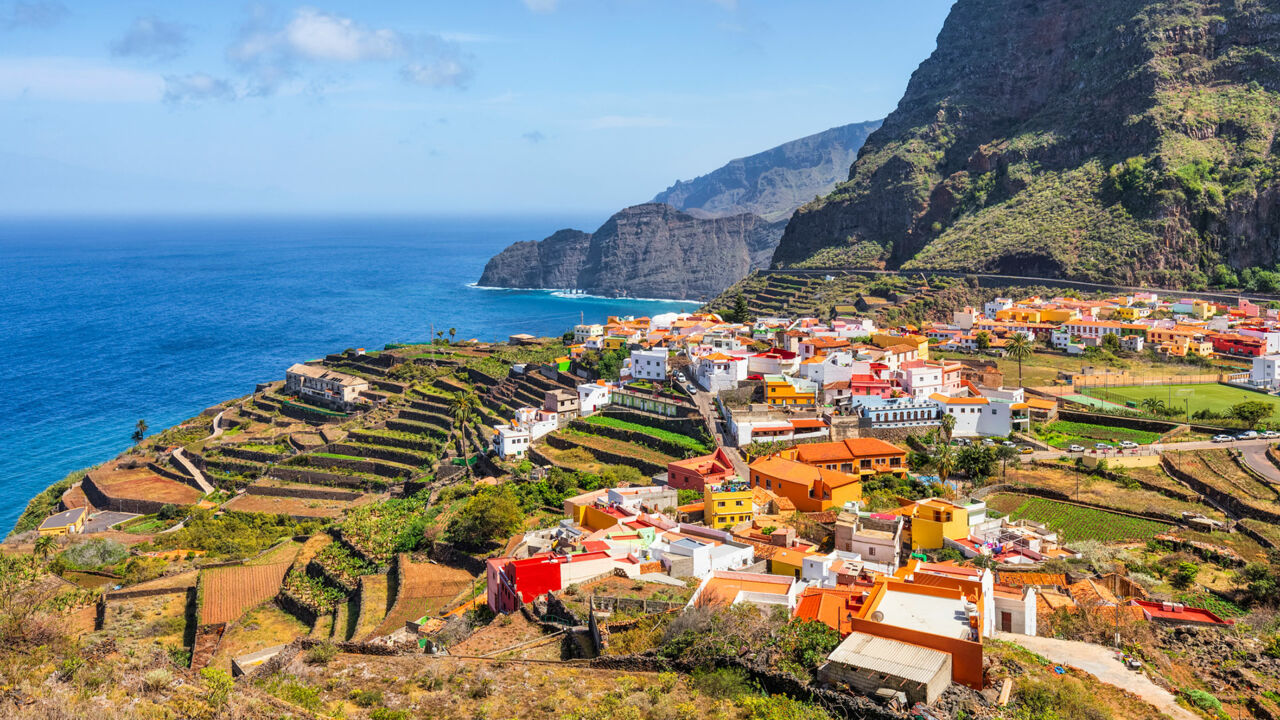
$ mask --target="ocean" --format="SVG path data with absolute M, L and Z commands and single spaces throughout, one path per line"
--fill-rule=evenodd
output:
M 126 449 L 136 420 L 145 419 L 154 433 L 221 401 L 250 393 L 257 382 L 282 378 L 287 365 L 351 347 L 381 348 L 385 343 L 428 341 L 432 330 L 457 329 L 457 339 L 499 340 L 512 334 L 559 335 L 580 320 L 603 321 L 607 315 L 643 315 L 696 308 L 694 303 L 571 296 L 549 291 L 496 290 L 472 287 L 488 258 L 513 241 L 543 238 L 561 227 L 596 227 L 592 218 L 133 219 L 0 221 L 0 337 L 11 357 L 8 385 L 0 411 L 0 528 L 10 528 L 32 496 L 71 471 L 105 461 Z

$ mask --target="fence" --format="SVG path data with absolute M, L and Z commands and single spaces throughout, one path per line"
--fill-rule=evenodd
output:
M 1191 375 L 1160 375 L 1121 373 L 1104 373 L 1095 375 L 1074 374 L 1072 378 L 1074 389 L 1104 387 L 1166 385 L 1185 384 L 1213 384 L 1226 381 L 1228 375 L 1215 373 Z

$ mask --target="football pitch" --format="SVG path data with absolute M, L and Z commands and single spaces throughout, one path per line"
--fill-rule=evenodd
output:
M 1180 412 L 1189 410 L 1190 414 L 1204 408 L 1219 413 L 1245 401 L 1262 401 L 1273 405 L 1276 411 L 1280 411 L 1280 397 L 1214 383 L 1204 384 L 1098 387 L 1083 389 L 1084 394 L 1120 405 L 1131 402 L 1140 407 L 1142 401 L 1147 398 L 1156 398 L 1165 402 L 1171 411 Z

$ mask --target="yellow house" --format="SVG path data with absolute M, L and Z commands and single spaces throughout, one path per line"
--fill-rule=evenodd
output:
M 811 381 L 797 378 L 791 378 L 780 375 L 766 375 L 764 379 L 766 404 L 777 406 L 815 405 L 817 401 L 817 385 Z
M 1007 309 L 1001 310 L 996 313 L 996 319 L 1003 321 L 1029 323 L 1038 323 L 1042 321 L 1042 314 L 1040 310 L 1034 308 L 1020 307 L 1015 306 Z
M 704 524 L 715 529 L 726 529 L 743 522 L 749 521 L 754 517 L 753 494 L 751 486 L 742 480 L 735 480 L 719 484 L 707 485 L 704 489 Z
M 771 574 L 789 576 L 801 578 L 803 570 L 803 560 L 814 553 L 814 547 L 807 548 L 776 548 L 768 559 L 768 572 Z
M 1079 318 L 1079 314 L 1076 310 L 1061 308 L 1052 308 L 1050 309 L 1042 309 L 1040 312 L 1040 322 L 1058 324 Z
M 606 351 L 614 351 L 619 350 L 626 346 L 628 341 L 626 337 L 610 335 L 602 339 L 601 344 L 602 349 Z
M 871 336 L 871 343 L 882 349 L 886 349 L 898 345 L 909 345 L 917 347 L 917 357 L 922 360 L 929 360 L 928 349 L 929 343 L 928 338 L 920 335 L 896 335 L 885 333 L 878 333 Z
M 45 519 L 38 529 L 38 534 L 42 536 L 57 536 L 83 532 L 87 513 L 86 508 L 80 507 L 52 515 Z
M 919 501 L 904 501 L 904 505 L 891 513 L 901 515 L 909 520 L 912 550 L 941 549 L 944 545 L 944 539 L 956 540 L 966 538 L 969 533 L 968 512 L 966 508 L 942 499 L 932 498 Z
M 1151 314 L 1151 309 L 1147 307 L 1131 306 L 1121 306 L 1114 309 L 1113 316 L 1119 319 L 1131 321 L 1147 317 Z

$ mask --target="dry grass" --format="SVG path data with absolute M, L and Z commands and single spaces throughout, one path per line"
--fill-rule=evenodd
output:
M 104 638 L 113 638 L 124 647 L 135 645 L 139 647 L 155 643 L 162 645 L 183 646 L 187 621 L 187 597 L 186 592 L 114 601 L 108 602 L 102 631 L 94 635 Z
M 231 659 L 245 654 L 288 643 L 297 637 L 308 634 L 310 628 L 272 602 L 267 602 L 250 610 L 242 616 L 240 620 L 231 626 L 223 637 L 216 653 L 211 660 L 210 665 L 230 671 Z
M 1009 470 L 1004 482 L 1048 489 L 1064 493 L 1070 498 L 1083 503 L 1101 506 L 1125 512 L 1139 513 L 1152 510 L 1176 516 L 1183 512 L 1196 512 L 1211 518 L 1222 520 L 1224 516 L 1209 505 L 1170 498 L 1159 493 L 1141 488 L 1129 488 L 1108 479 L 1083 475 L 1071 470 L 1036 466 Z

